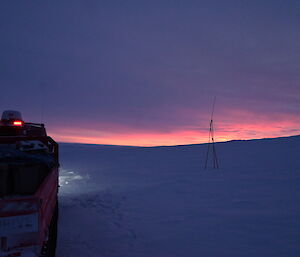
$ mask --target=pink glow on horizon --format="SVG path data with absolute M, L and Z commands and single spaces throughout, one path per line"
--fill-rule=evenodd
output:
M 116 125 L 117 129 L 115 130 L 94 130 L 83 128 L 75 128 L 73 127 L 49 131 L 49 135 L 53 137 L 60 142 L 84 143 L 91 144 L 127 145 L 130 146 L 151 146 L 174 145 L 205 143 L 208 141 L 208 128 L 204 130 L 205 129 L 198 130 L 196 126 L 193 128 L 182 128 L 168 132 L 156 131 L 141 131 L 129 128 L 118 131 L 121 128 Z M 241 120 L 242 122 L 236 123 L 224 120 L 221 122 L 215 124 L 215 139 L 217 142 L 243 139 L 241 140 L 288 136 L 300 134 L 300 119 L 293 117 L 285 117 L 285 120 L 277 116 L 277 118 L 257 119 L 251 121 Z

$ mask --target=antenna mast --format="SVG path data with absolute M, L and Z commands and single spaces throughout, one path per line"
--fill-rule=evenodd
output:
M 219 167 L 219 165 L 216 151 L 215 147 L 214 134 L 213 117 L 214 113 L 216 98 L 217 97 L 214 97 L 211 116 L 210 122 L 209 137 L 209 138 L 207 150 L 206 155 L 205 165 L 205 169 L 207 169 L 209 156 L 210 150 L 210 148 L 212 148 L 213 166 L 214 169 L 218 169 Z
M 41 125 L 44 121 L 44 117 L 45 107 L 45 84 L 41 83 L 43 84 L 40 84 L 40 95 L 41 93 L 40 101 L 41 99 L 40 104 L 41 102 L 40 111 L 41 109 L 40 115 L 40 119 Z

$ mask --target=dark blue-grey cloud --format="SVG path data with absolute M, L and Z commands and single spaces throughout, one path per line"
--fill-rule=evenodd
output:
M 242 109 L 250 112 L 267 115 L 275 113 L 299 115 L 300 47 L 300 6 L 299 1 L 220 1 L 64 1 L 1 1 L 0 6 L 0 105 L 1 109 L 13 108 L 23 110 L 29 119 L 39 121 L 41 108 L 45 108 L 44 119 L 52 124 L 85 126 L 86 122 L 92 119 L 104 123 L 115 123 L 135 128 L 159 130 L 167 130 L 181 126 L 192 126 L 196 117 L 207 120 L 213 95 L 218 97 L 218 115 L 224 115 L 228 109 Z M 197 112 L 197 116 L 185 116 Z M 182 109 L 194 111 L 184 113 Z

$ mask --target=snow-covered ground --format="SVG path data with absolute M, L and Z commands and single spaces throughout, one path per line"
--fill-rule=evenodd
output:
M 57 257 L 213 257 L 288 256 L 295 257 L 300 256 L 300 136 L 286 138 L 220 143 L 216 145 L 221 167 L 219 170 L 203 169 L 207 145 L 199 145 L 149 148 L 66 144 L 61 144 L 61 164 L 60 215 L 58 251 Z

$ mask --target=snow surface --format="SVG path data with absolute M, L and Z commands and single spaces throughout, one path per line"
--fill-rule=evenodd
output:
M 218 143 L 216 147 L 220 160 L 221 170 L 203 169 L 207 145 L 197 145 L 170 147 L 157 147 L 149 148 L 68 144 L 61 144 L 60 211 L 59 233 L 57 257 L 200 257 L 300 256 L 300 136 L 286 138 Z

